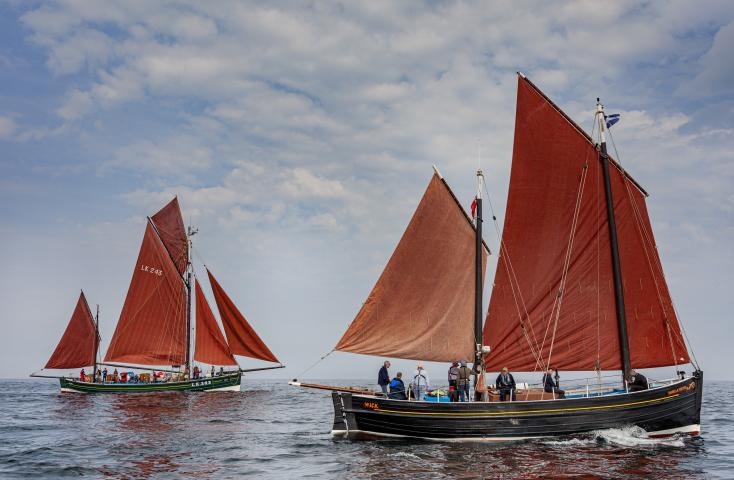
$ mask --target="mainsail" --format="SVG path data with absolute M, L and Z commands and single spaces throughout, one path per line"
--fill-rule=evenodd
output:
M 498 264 L 484 331 L 484 343 L 493 349 L 484 358 L 486 369 L 495 371 L 505 366 L 517 371 L 531 371 L 543 368 L 549 361 L 554 367 L 566 370 L 622 369 L 620 342 L 617 324 L 609 233 L 600 155 L 591 139 L 528 80 L 519 76 L 515 133 L 509 194 Z M 615 162 L 610 168 L 621 265 L 632 366 L 639 368 L 671 365 L 689 360 L 658 258 L 642 191 Z
M 122 312 L 105 358 L 105 362 L 119 362 L 149 365 L 180 365 L 185 363 L 187 350 L 186 339 L 186 288 L 181 276 L 162 241 L 152 224 L 148 223 Z
M 470 221 L 443 180 L 435 173 L 406 230 L 382 274 L 357 315 L 335 348 L 341 351 L 379 356 L 436 361 L 470 360 L 474 358 L 474 299 L 475 231 Z M 482 271 L 486 265 L 487 252 L 483 248 Z
M 214 316 L 201 288 L 200 283 L 196 281 L 195 285 L 196 307 L 196 336 L 194 360 L 213 365 L 238 365 L 228 345 L 221 332 Z
M 163 243 L 168 251 L 177 270 L 181 275 L 185 271 L 188 261 L 188 248 L 186 232 L 177 197 L 174 197 L 168 204 L 151 217 L 151 219 Z
M 207 268 L 207 271 L 214 296 L 226 334 L 228 343 L 232 353 L 243 356 L 273 362 L 279 362 L 273 354 L 255 332 L 235 305 Z
M 96 361 L 95 356 L 99 340 L 94 321 L 83 291 L 80 295 L 74 311 L 65 331 L 55 350 L 44 368 L 51 369 L 76 368 L 95 365 Z

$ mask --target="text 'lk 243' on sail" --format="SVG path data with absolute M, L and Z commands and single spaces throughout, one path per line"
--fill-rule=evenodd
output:
M 482 239 L 483 173 L 477 171 L 476 222 L 471 221 L 437 170 L 405 232 L 373 290 L 334 350 L 401 359 L 442 361 L 473 360 L 475 401 L 443 403 L 422 398 L 406 400 L 358 389 L 292 382 L 298 386 L 331 390 L 335 416 L 332 434 L 349 438 L 406 437 L 476 441 L 494 441 L 576 434 L 606 428 L 640 426 L 652 436 L 699 433 L 703 373 L 689 355 L 663 273 L 645 203 L 646 193 L 606 151 L 606 124 L 602 105 L 598 102 L 594 129 L 600 134 L 598 144 L 566 115 L 521 73 L 518 77 L 515 133 L 508 201 L 498 260 L 486 321 L 482 322 L 482 293 L 487 251 Z M 512 371 L 553 374 L 551 368 L 593 372 L 597 375 L 565 390 L 524 385 L 486 387 L 485 372 Z M 639 388 L 630 380 L 645 378 L 632 369 L 675 366 L 675 378 L 646 382 Z M 601 376 L 608 370 L 621 370 L 622 376 Z M 680 368 L 690 362 L 694 369 L 688 376 Z
M 239 355 L 270 362 L 280 363 L 259 337 L 208 269 L 207 273 L 226 335 L 226 340 L 201 288 L 201 283 L 196 281 L 190 257 L 191 237 L 197 231 L 185 228 L 177 198 L 171 202 L 148 220 L 139 254 L 121 314 L 103 362 L 98 361 L 100 339 L 97 318 L 93 317 L 83 292 L 65 332 L 44 369 L 82 369 L 78 378 L 74 376 L 59 377 L 62 392 L 110 393 L 172 391 L 204 391 L 239 390 L 242 372 L 279 368 L 283 366 L 241 370 L 234 356 Z M 195 332 L 192 336 L 191 306 L 194 295 L 196 300 Z M 134 370 L 145 370 L 149 373 L 136 374 Z

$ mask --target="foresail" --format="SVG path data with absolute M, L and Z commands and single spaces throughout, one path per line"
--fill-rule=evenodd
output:
M 215 299 L 225 331 L 230 349 L 234 354 L 272 362 L 278 362 L 277 359 L 255 332 L 235 305 L 210 272 L 207 270 L 210 282 Z
M 603 179 L 598 153 L 589 139 L 524 78 L 519 76 L 511 176 L 502 241 L 483 337 L 485 345 L 492 347 L 490 353 L 484 356 L 486 369 L 494 372 L 505 366 L 516 371 L 531 371 L 544 368 L 549 358 L 553 366 L 565 370 L 620 369 L 621 362 L 614 298 L 612 268 Z M 569 260 L 563 294 L 558 297 L 567 256 Z
M 153 223 L 177 270 L 181 275 L 185 271 L 188 261 L 188 249 L 186 232 L 177 197 L 176 197 L 150 218 Z
M 152 224 L 148 223 L 120 318 L 104 361 L 150 365 L 180 365 L 186 362 L 186 289 L 180 274 Z
M 51 369 L 77 368 L 94 365 L 96 362 L 95 355 L 98 339 L 93 318 L 83 291 L 79 298 L 74 311 L 65 331 L 55 350 L 44 368 Z
M 196 308 L 196 336 L 194 360 L 211 365 L 238 365 L 224 338 L 198 281 L 195 284 Z
M 471 360 L 474 356 L 475 230 L 443 180 L 435 173 L 403 236 L 373 289 L 357 315 L 335 348 L 341 351 L 387 357 L 436 361 Z M 482 269 L 486 266 L 486 251 L 484 251 Z

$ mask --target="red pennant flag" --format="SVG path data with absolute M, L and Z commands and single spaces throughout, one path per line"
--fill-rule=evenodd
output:
M 475 217 L 475 215 L 477 203 L 476 197 L 475 197 L 472 202 L 471 205 L 471 209 L 472 219 L 476 218 Z

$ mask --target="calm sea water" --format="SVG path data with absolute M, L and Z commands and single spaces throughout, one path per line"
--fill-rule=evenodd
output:
M 542 440 L 501 444 L 469 444 L 393 441 L 352 442 L 332 439 L 329 433 L 333 416 L 329 392 L 298 389 L 279 381 L 243 380 L 243 392 L 198 393 L 192 394 L 93 395 L 59 394 L 55 380 L 0 380 L 0 478 L 52 478 L 82 476 L 93 478 L 237 478 L 247 476 L 262 478 L 368 478 L 383 479 L 596 477 L 605 478 L 734 478 L 734 383 L 708 382 L 705 386 L 702 437 L 659 441 L 644 439 L 635 429 L 601 431 L 584 437 L 562 440 Z

